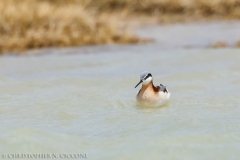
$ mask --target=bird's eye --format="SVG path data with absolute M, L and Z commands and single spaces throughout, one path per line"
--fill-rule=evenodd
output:
M 149 74 L 143 79 L 145 80 L 152 75 L 150 74 Z

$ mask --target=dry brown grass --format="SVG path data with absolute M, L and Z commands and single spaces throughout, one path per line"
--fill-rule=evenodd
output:
M 30 0 L 0 0 L 0 49 L 0 53 L 7 52 L 25 50 L 23 49 L 59 46 L 73 46 L 97 44 L 116 43 L 136 43 L 140 41 L 139 38 L 128 34 L 124 31 L 116 24 L 111 21 L 111 17 L 105 18 L 95 16 L 86 11 L 82 6 L 69 3 L 68 5 L 55 5 L 46 1 Z
M 159 23 L 168 23 L 183 22 L 201 20 L 223 19 L 227 20 L 240 19 L 240 0 L 99 0 L 97 1 L 91 0 L 85 5 L 90 8 L 93 8 L 95 12 L 119 12 L 119 11 L 123 12 L 127 15 L 135 14 L 140 15 L 144 15 L 150 17 L 155 17 Z
M 210 18 L 219 19 L 240 19 L 240 0 L 0 0 L 0 53 L 12 51 L 17 51 L 32 48 L 36 48 L 58 46 L 73 46 L 97 44 L 116 43 L 137 43 L 142 40 L 138 38 L 126 33 L 126 29 L 125 31 L 118 22 L 119 20 L 115 15 L 121 15 L 128 20 L 127 25 L 129 21 L 129 17 L 136 19 L 142 15 L 149 17 L 153 17 L 157 18 L 159 22 L 163 23 L 182 22 L 190 20 L 206 19 Z
M 237 48 L 240 48 L 240 40 L 239 40 L 236 45 Z
M 229 45 L 225 42 L 223 41 L 219 41 L 217 42 L 213 45 L 210 47 L 215 48 L 224 48 L 228 46 Z
M 224 48 L 229 47 L 240 48 L 240 40 L 238 40 L 237 43 L 236 43 L 233 45 L 229 45 L 227 42 L 223 41 L 219 41 L 212 45 L 207 46 L 210 48 Z

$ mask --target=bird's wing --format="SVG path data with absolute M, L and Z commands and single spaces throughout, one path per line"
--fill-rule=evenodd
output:
M 167 89 L 165 85 L 164 87 L 161 83 L 160 86 L 160 91 L 167 92 L 168 94 L 168 90 Z

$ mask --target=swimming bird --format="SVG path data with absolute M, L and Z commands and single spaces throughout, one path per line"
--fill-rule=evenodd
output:
M 170 96 L 170 94 L 165 86 L 161 84 L 158 86 L 154 86 L 153 83 L 153 78 L 151 73 L 146 71 L 140 75 L 140 81 L 135 87 L 135 88 L 140 84 L 142 83 L 142 87 L 139 91 L 136 97 L 137 103 L 141 105 L 155 107 L 160 106 L 164 104 L 169 100 Z

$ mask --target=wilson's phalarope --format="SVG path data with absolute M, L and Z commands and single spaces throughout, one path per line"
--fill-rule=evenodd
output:
M 153 80 L 151 73 L 144 71 L 140 76 L 140 81 L 135 87 L 135 88 L 140 84 L 142 83 L 142 87 L 139 91 L 136 97 L 138 104 L 146 106 L 160 106 L 164 104 L 168 101 L 170 97 L 170 93 L 168 91 L 166 87 L 161 84 L 159 86 L 155 86 L 154 87 L 152 79 Z

